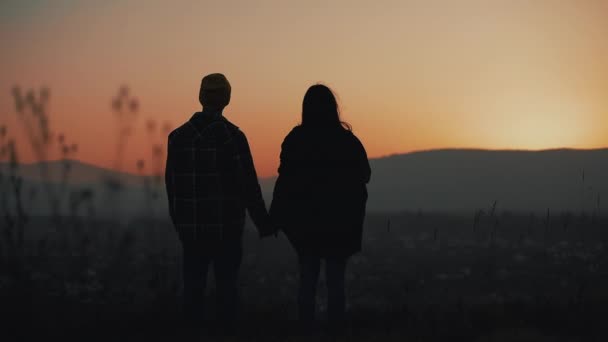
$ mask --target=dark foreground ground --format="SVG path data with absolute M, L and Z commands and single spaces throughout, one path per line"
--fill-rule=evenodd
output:
M 337 338 L 324 334 L 322 328 L 312 337 L 298 336 L 295 322 L 297 278 L 295 256 L 284 236 L 259 240 L 251 228 L 247 230 L 241 278 L 241 327 L 236 337 L 225 338 L 202 336 L 207 340 L 248 341 L 351 340 L 402 341 L 608 341 L 608 220 L 604 217 L 565 214 L 552 216 L 508 215 L 457 216 L 426 213 L 370 214 L 366 222 L 364 251 L 351 259 L 347 271 L 349 321 L 344 336 Z M 34 218 L 26 226 L 24 248 L 9 246 L 3 236 L 0 275 L 0 334 L 2 340 L 149 340 L 186 338 L 179 325 L 180 260 L 178 243 L 168 222 L 143 220 L 122 224 L 99 220 L 65 219 L 60 229 L 46 218 Z M 324 284 L 322 276 L 318 309 L 321 320 L 325 312 Z M 208 302 L 213 303 L 214 290 L 212 281 Z

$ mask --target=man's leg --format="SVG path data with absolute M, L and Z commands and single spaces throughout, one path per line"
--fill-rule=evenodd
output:
M 188 326 L 197 327 L 203 323 L 204 309 L 204 301 L 209 260 L 201 247 L 196 244 L 187 242 L 182 244 L 183 250 L 183 305 L 185 322 Z
M 238 303 L 238 275 L 242 259 L 242 244 L 239 238 L 237 241 L 226 241 L 222 243 L 221 249 L 216 255 L 214 259 L 214 272 L 216 280 L 217 294 L 217 313 L 222 329 L 227 333 L 233 333 L 236 326 Z
M 320 257 L 300 254 L 298 255 L 300 271 L 300 284 L 298 297 L 299 317 L 304 329 L 310 329 L 314 320 L 316 296 L 316 290 L 319 276 L 320 266 Z
M 340 328 L 343 322 L 345 313 L 345 268 L 347 259 L 338 257 L 339 258 L 326 258 L 326 275 L 328 290 L 328 317 L 330 325 L 334 328 Z

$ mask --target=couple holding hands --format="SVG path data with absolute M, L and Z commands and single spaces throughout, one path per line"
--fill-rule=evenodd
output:
M 345 268 L 349 257 L 361 249 L 362 232 L 367 196 L 366 185 L 369 181 L 371 172 L 365 149 L 348 125 L 340 120 L 339 109 L 335 96 L 327 86 L 316 84 L 308 89 L 303 99 L 301 122 L 285 138 L 281 146 L 280 165 L 269 212 L 266 208 L 245 134 L 222 114 L 230 100 L 231 86 L 223 74 L 209 74 L 202 79 L 199 95 L 199 100 L 203 108 L 169 135 L 165 178 L 170 215 L 183 247 L 183 271 L 184 311 L 186 323 L 194 327 L 202 322 L 208 269 L 212 263 L 216 281 L 218 319 L 224 329 L 229 331 L 235 328 L 238 299 L 238 274 L 242 256 L 242 235 L 247 211 L 262 237 L 276 235 L 279 230 L 286 235 L 298 255 L 299 269 L 298 313 L 303 329 L 310 329 L 314 320 L 316 291 L 320 270 L 321 259 L 325 261 L 326 281 L 328 288 L 328 318 L 331 327 L 339 328 L 343 322 L 345 311 Z

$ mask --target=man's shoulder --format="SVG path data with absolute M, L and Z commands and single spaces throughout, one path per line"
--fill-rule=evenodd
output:
M 217 122 L 216 131 L 219 132 L 221 139 L 219 140 L 225 141 L 229 141 L 233 140 L 240 141 L 246 140 L 246 137 L 243 131 L 236 125 L 224 117 Z
M 244 133 L 233 123 L 224 117 L 222 118 L 218 120 L 214 120 L 203 125 L 199 125 L 189 120 L 184 123 L 169 134 L 168 139 L 169 144 L 174 145 L 187 145 L 197 142 L 208 141 L 225 142 L 229 141 L 233 139 L 240 140 L 246 139 Z
M 189 121 L 187 121 L 169 133 L 168 138 L 169 143 L 179 143 L 185 141 L 191 141 L 193 137 L 196 133 Z
M 239 127 L 233 123 L 225 117 L 222 117 L 222 120 L 219 121 L 223 122 L 226 126 L 228 128 L 234 130 L 238 130 L 240 131 Z
M 215 128 L 222 131 L 225 133 L 232 135 L 230 136 L 235 136 L 244 135 L 243 133 L 238 126 L 233 123 L 226 118 L 222 116 L 221 120 L 217 120 L 214 124 Z

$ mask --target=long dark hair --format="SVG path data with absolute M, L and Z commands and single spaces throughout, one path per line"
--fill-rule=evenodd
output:
M 340 128 L 348 130 L 351 130 L 351 126 L 348 123 L 341 121 L 339 107 L 335 96 L 330 88 L 322 84 L 315 84 L 308 89 L 304 97 L 302 107 L 302 120 L 301 124 L 303 127 L 320 128 Z

